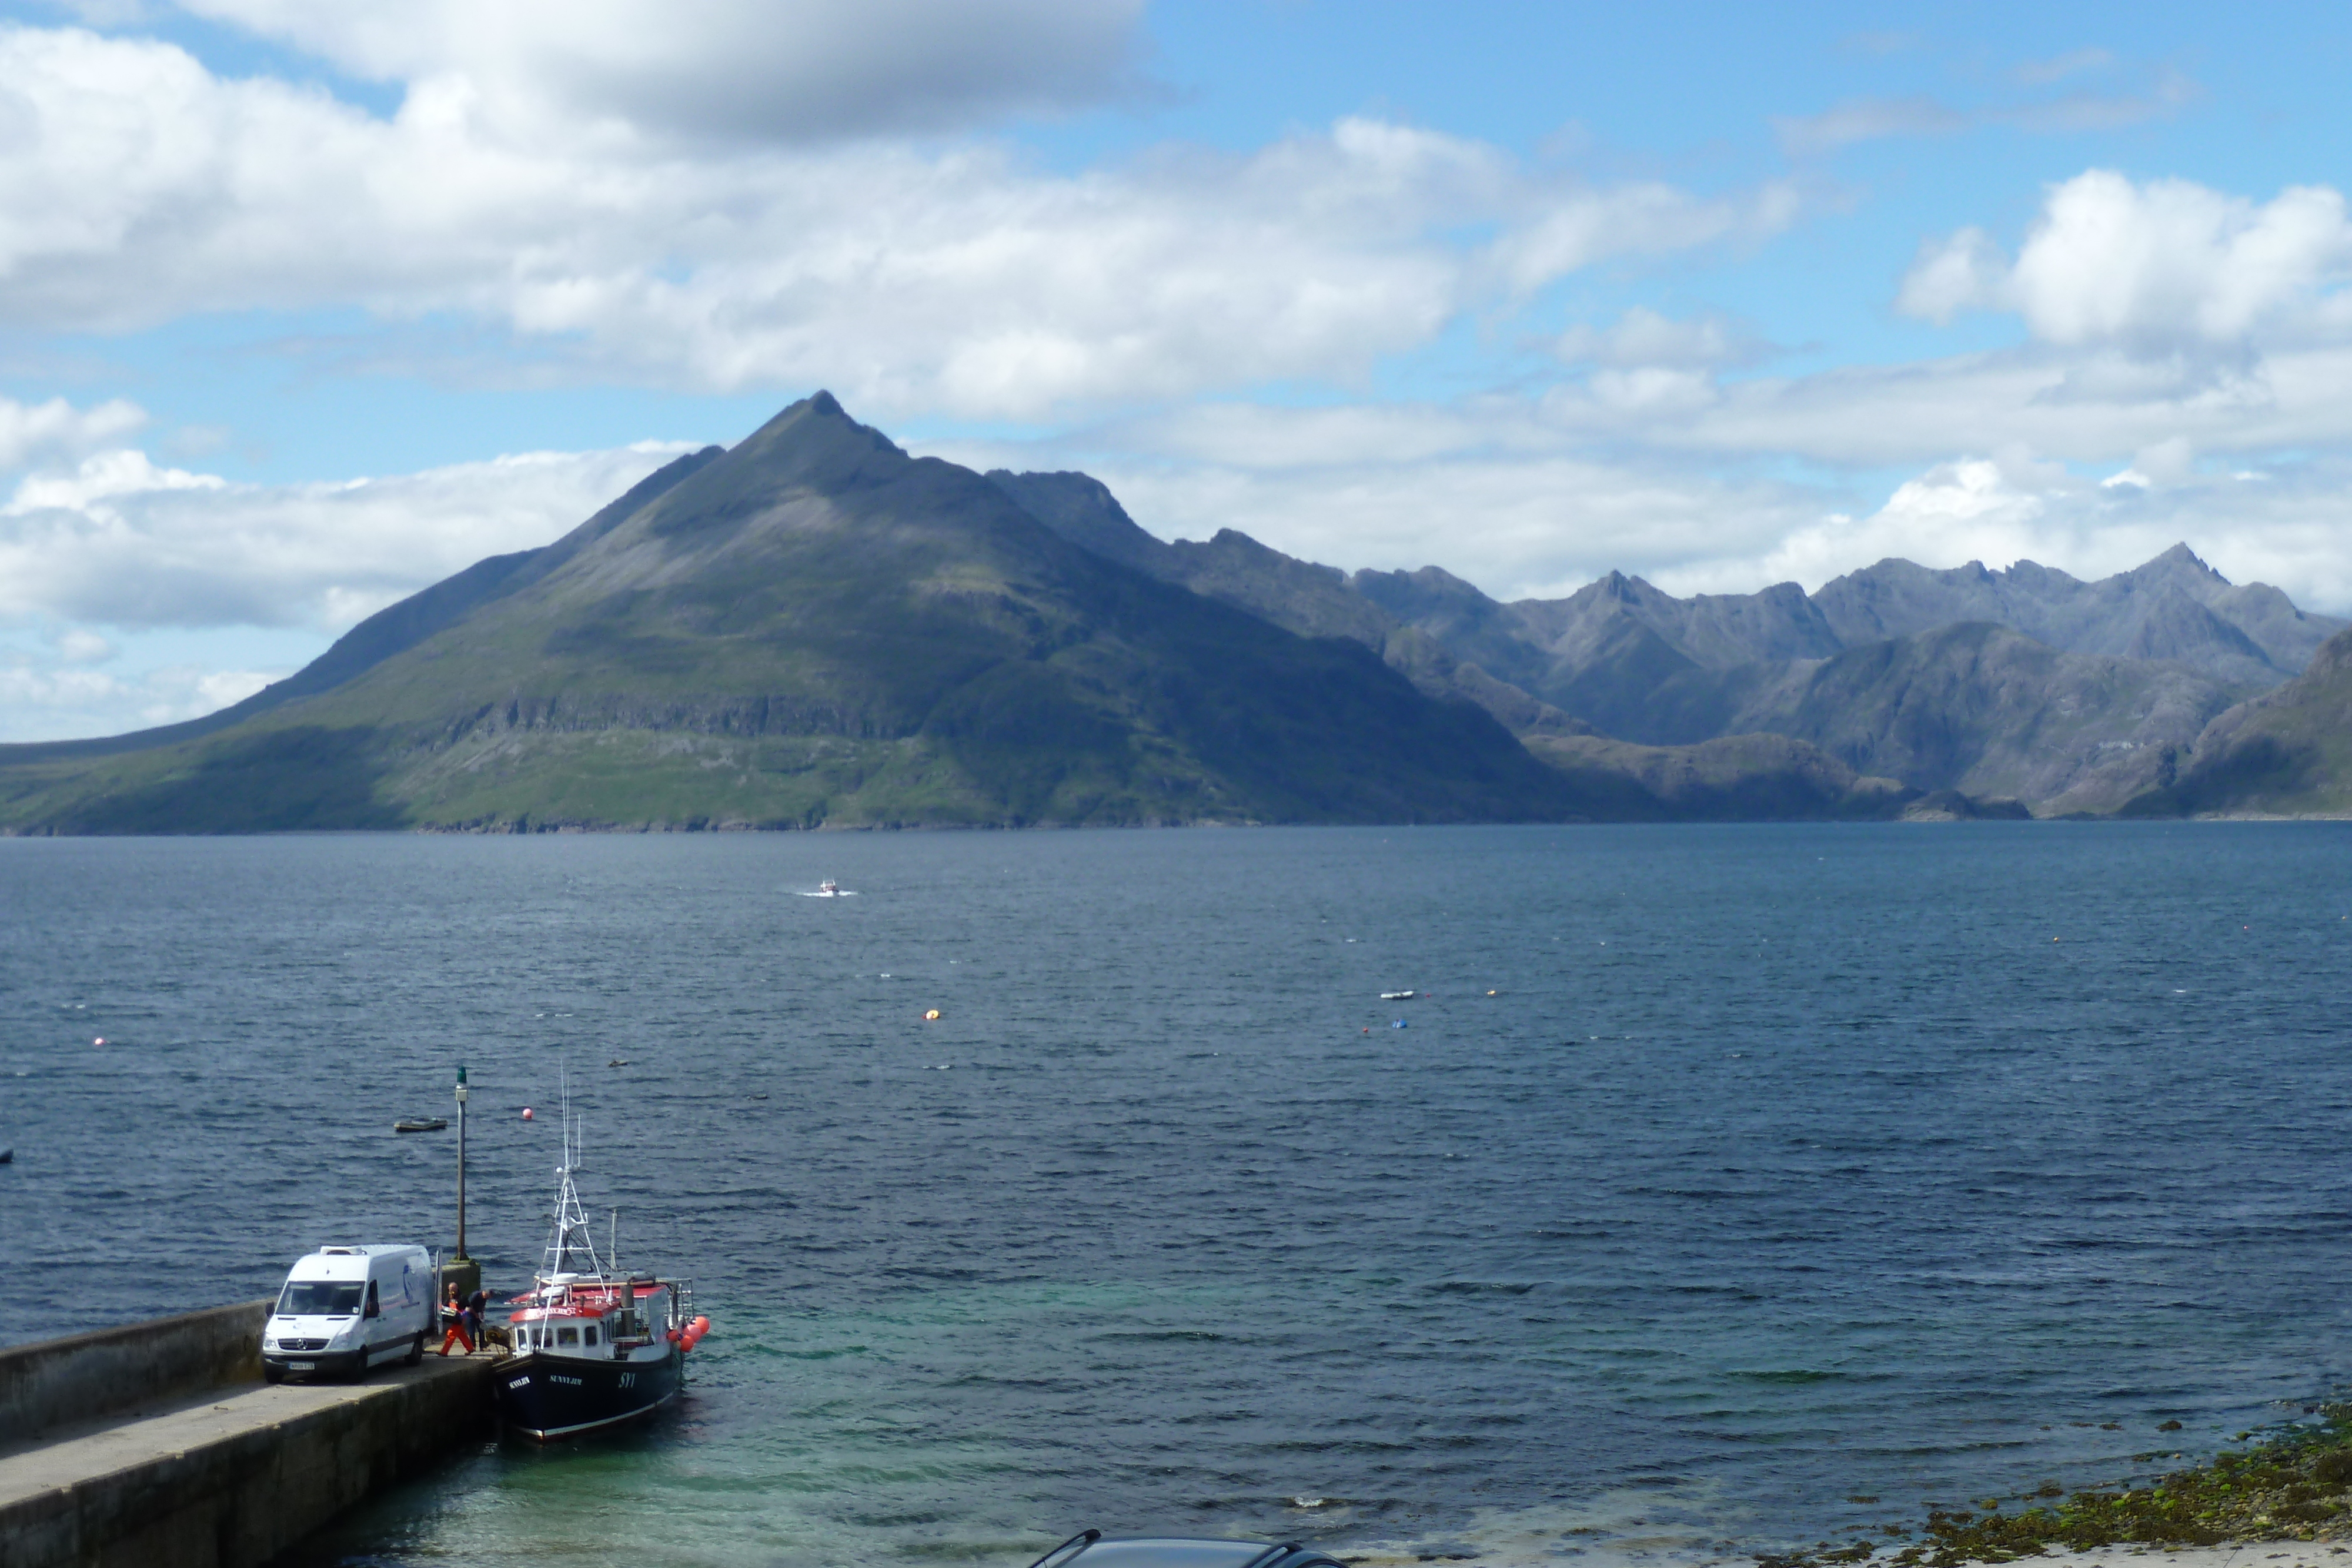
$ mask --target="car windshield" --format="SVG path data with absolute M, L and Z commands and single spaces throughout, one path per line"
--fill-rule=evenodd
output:
M 362 1282 L 320 1281 L 287 1282 L 277 1309 L 278 1315 L 308 1316 L 311 1315 L 351 1316 L 360 1310 L 364 1287 Z

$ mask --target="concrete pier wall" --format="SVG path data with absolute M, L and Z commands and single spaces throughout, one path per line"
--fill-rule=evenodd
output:
M 0 1446 L 18 1444 L 62 1424 L 86 1422 L 141 1405 L 187 1396 L 260 1379 L 259 1336 L 271 1302 L 265 1299 L 0 1350 Z
M 259 1568 L 371 1493 L 429 1468 L 491 1430 L 491 1359 L 426 1355 L 420 1365 L 381 1367 L 358 1383 L 264 1384 L 257 1349 L 267 1302 L 253 1302 L 0 1352 L 0 1541 L 4 1568 Z
M 0 1539 L 9 1568 L 258 1568 L 368 1495 L 437 1462 L 489 1428 L 489 1360 L 429 1357 L 424 1365 L 377 1373 L 365 1385 L 257 1386 L 217 1403 L 0 1459 Z

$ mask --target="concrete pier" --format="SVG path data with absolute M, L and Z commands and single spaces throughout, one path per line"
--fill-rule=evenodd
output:
M 265 1299 L 0 1350 L 0 1449 L 18 1445 L 63 1423 L 82 1421 L 261 1377 L 259 1335 L 271 1304 Z
M 0 1558 L 14 1568 L 257 1568 L 373 1492 L 433 1464 L 490 1428 L 488 1358 L 428 1356 L 420 1367 L 380 1367 L 361 1383 L 263 1385 L 254 1353 L 249 1375 L 190 1390 L 228 1340 L 222 1325 L 176 1319 L 0 1352 Z M 111 1379 L 144 1336 L 180 1350 L 149 1368 L 149 1381 Z M 251 1314 L 247 1344 L 257 1344 L 263 1302 L 216 1312 Z M 92 1397 L 71 1421 L 76 1397 Z

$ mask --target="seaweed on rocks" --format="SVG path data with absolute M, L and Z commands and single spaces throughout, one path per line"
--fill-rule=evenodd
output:
M 1954 1568 L 1971 1563 L 2001 1563 L 2054 1550 L 2095 1550 L 2129 1543 L 2170 1546 L 2200 1546 L 2236 1542 L 2331 1539 L 2352 1534 L 2352 1404 L 2329 1404 L 2311 1409 L 2322 1421 L 2239 1435 L 2258 1440 L 2243 1450 L 2221 1452 L 2200 1465 L 2072 1492 L 2052 1482 L 2015 1499 L 1983 1498 L 1973 1510 L 1931 1509 L 1916 1529 L 1883 1524 L 1877 1533 L 1905 1542 L 1882 1554 L 1880 1542 L 1866 1538 L 1757 1555 L 1758 1568 L 1809 1568 L 1874 1561 L 1916 1568 Z M 2179 1456 L 2144 1453 L 2141 1463 Z

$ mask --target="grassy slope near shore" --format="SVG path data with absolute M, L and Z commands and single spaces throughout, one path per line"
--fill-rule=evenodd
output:
M 2205 1463 L 2068 1494 L 2053 1482 L 2021 1499 L 1983 1499 L 1974 1510 L 1932 1511 L 1920 1525 L 1884 1527 L 1881 1536 L 1758 1557 L 1764 1568 L 1819 1568 L 1822 1564 L 1874 1562 L 1947 1568 L 1971 1563 L 2004 1563 L 2053 1552 L 2095 1551 L 2122 1545 L 2210 1546 L 2225 1542 L 2331 1540 L 2352 1534 L 2352 1404 L 2320 1406 L 2321 1424 L 2271 1430 L 2245 1448 L 2222 1452 Z

